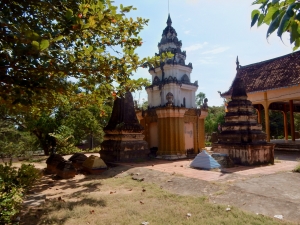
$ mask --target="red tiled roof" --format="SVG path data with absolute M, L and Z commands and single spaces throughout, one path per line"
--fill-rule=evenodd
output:
M 247 93 L 254 92 L 258 92 L 267 90 L 280 88 L 292 86 L 300 84 L 300 51 L 298 51 L 293 53 L 272 59 L 253 64 L 242 66 L 238 69 L 236 76 L 229 90 L 221 94 L 222 98 L 223 97 L 231 96 L 234 82 L 237 77 L 241 78 L 245 86 Z

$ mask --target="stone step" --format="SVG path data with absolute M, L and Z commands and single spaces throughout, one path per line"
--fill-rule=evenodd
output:
M 300 149 L 296 148 L 292 148 L 286 147 L 282 148 L 284 147 L 277 147 L 275 146 L 274 150 L 277 151 L 300 151 Z

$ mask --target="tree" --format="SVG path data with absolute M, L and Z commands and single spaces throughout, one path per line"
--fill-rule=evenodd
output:
M 196 106 L 201 107 L 204 102 L 204 100 L 206 97 L 205 93 L 201 92 L 199 92 L 196 96 Z
M 256 5 L 256 4 L 260 5 L 259 9 L 253 10 L 251 14 L 251 27 L 256 24 L 258 27 L 263 24 L 269 25 L 266 37 L 268 38 L 276 29 L 277 31 L 277 35 L 282 39 L 282 34 L 286 32 L 290 34 L 290 44 L 294 45 L 293 51 L 299 48 L 300 44 L 300 2 L 297 0 L 271 0 L 273 1 L 267 0 L 256 0 L 251 4 Z
M 105 99 L 115 89 L 112 84 L 120 84 L 120 94 L 124 88 L 131 91 L 138 87 L 134 82 L 129 83 L 131 73 L 146 61 L 152 62 L 150 58 L 141 60 L 135 52 L 136 48 L 142 45 L 142 40 L 138 35 L 141 30 L 147 24 L 148 20 L 140 18 L 135 19 L 127 18 L 125 14 L 136 8 L 120 5 L 120 10 L 112 4 L 111 0 L 38 0 L 28 0 L 18 1 L 2 0 L 0 6 L 0 102 L 10 107 L 20 104 L 24 105 L 39 104 L 38 108 L 54 101 L 54 106 L 58 94 L 68 95 L 79 88 L 91 93 L 96 88 L 101 91 L 100 93 Z M 144 83 L 142 78 L 139 83 Z
M 224 106 L 211 106 L 213 107 L 208 107 L 208 115 L 205 119 L 205 132 L 210 135 L 211 135 L 212 132 L 217 132 L 218 130 L 218 124 L 221 124 L 225 122 L 225 113 Z
M 101 98 L 97 99 L 94 94 L 87 94 L 82 92 L 75 95 L 62 97 L 60 101 L 62 104 L 50 109 L 41 112 L 33 107 L 26 107 L 27 111 L 22 108 L 16 108 L 19 110 L 12 110 L 4 106 L 4 105 L 0 107 L 0 121 L 6 121 L 20 128 L 18 130 L 27 131 L 34 135 L 37 139 L 40 147 L 44 150 L 45 155 L 49 155 L 50 152 L 56 148 L 60 137 L 65 137 L 70 136 L 71 131 L 72 138 L 68 140 L 68 144 L 78 144 L 81 140 L 85 139 L 87 135 L 92 134 L 100 141 L 103 136 L 102 128 L 107 124 L 112 109 L 113 97 L 111 96 L 105 100 Z

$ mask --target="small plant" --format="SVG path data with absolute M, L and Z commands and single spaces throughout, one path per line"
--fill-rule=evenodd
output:
M 5 163 L 4 165 L 0 163 L 0 224 L 9 224 L 14 215 L 18 213 L 21 205 L 23 201 L 23 196 L 26 191 L 39 179 L 41 175 L 40 171 L 30 164 L 26 165 L 22 164 L 21 168 L 17 169 L 13 167 L 11 163 Z
M 207 141 L 205 143 L 206 148 L 207 147 L 211 147 L 211 142 Z
M 293 170 L 293 172 L 297 172 L 300 173 L 300 162 Z

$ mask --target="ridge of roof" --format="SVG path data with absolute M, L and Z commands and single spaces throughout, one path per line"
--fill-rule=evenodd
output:
M 300 54 L 300 50 L 298 51 L 297 51 L 287 54 L 281 56 L 266 60 L 254 63 L 253 63 L 243 66 L 240 65 L 240 68 L 245 68 L 250 67 L 252 66 L 261 64 L 274 61 L 275 60 L 276 60 L 287 57 L 288 56 L 292 56 L 294 54 Z
M 248 93 L 257 92 L 288 87 L 298 85 L 300 82 L 300 50 L 292 53 L 281 56 L 267 60 L 243 66 L 238 66 L 236 75 L 231 84 L 228 90 L 220 94 L 222 98 L 232 94 L 232 90 L 235 83 L 234 81 L 239 77 L 243 81 L 246 86 L 246 92 Z

